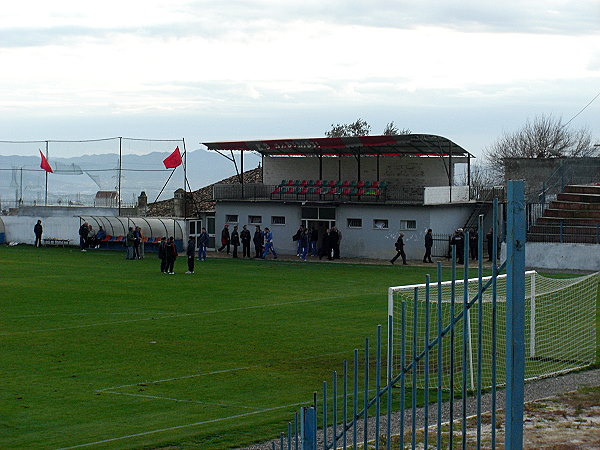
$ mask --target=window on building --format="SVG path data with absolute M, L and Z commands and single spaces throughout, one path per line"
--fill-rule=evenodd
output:
M 259 225 L 257 224 L 262 224 L 262 216 L 253 215 L 249 215 L 248 218 L 248 223 L 250 224 Z
M 347 221 L 347 227 L 350 228 L 362 228 L 362 219 L 358 218 L 348 218 Z
M 389 223 L 388 219 L 374 219 L 373 222 L 373 228 L 376 229 L 388 229 L 389 227 Z
M 228 214 L 226 216 L 226 220 L 224 220 L 228 223 L 238 223 L 238 215 L 234 215 Z
M 416 220 L 401 220 L 400 223 L 400 230 L 415 230 L 417 229 L 417 225 Z
M 271 216 L 271 224 L 274 225 L 284 225 L 286 224 L 286 220 L 285 216 Z

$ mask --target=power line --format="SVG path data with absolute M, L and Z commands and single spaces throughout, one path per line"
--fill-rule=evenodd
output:
M 577 117 L 586 109 L 599 97 L 600 97 L 600 92 L 598 92 L 598 94 L 586 105 L 577 113 L 566 123 L 563 126 L 563 128 L 570 124 L 573 120 Z

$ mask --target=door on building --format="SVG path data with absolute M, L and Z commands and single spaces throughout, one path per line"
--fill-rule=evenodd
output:
M 206 224 L 207 232 L 209 236 L 209 242 L 207 248 L 213 250 L 216 248 L 215 245 L 215 217 L 213 216 L 207 216 L 206 219 Z
M 336 225 L 335 216 L 335 207 L 302 207 L 302 225 L 309 230 L 316 229 L 319 235 L 317 248 L 321 248 L 323 239 L 327 229 Z
M 194 240 L 196 251 L 198 248 L 198 236 L 200 235 L 202 227 L 202 220 L 189 220 L 188 223 L 188 229 L 189 237 Z

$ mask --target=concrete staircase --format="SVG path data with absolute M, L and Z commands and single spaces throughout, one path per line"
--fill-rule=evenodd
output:
M 563 192 L 557 195 L 557 199 L 551 202 L 544 212 L 542 217 L 538 218 L 528 231 L 527 240 L 531 242 L 593 243 L 600 243 L 600 185 L 570 185 L 565 187 Z

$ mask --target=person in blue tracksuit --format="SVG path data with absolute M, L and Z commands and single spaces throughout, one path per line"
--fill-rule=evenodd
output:
M 262 257 L 262 259 L 266 259 L 266 256 L 270 250 L 273 255 L 274 259 L 277 259 L 277 255 L 273 245 L 273 235 L 269 228 L 265 228 L 264 235 L 264 251 Z
M 206 228 L 202 227 L 201 232 L 201 234 L 199 235 L 197 240 L 198 244 L 198 258 L 199 262 L 201 260 L 206 261 L 206 251 L 209 240 L 209 237 L 207 231 L 206 233 Z

